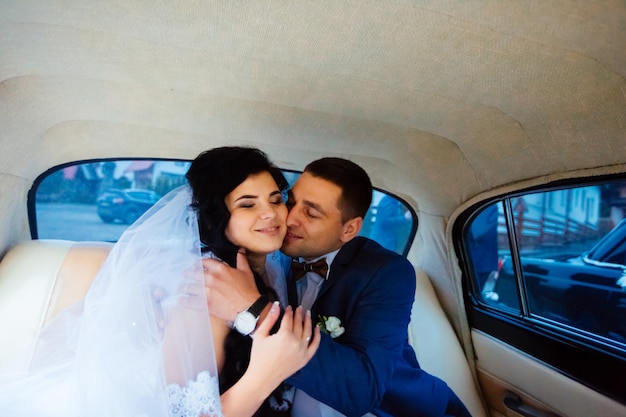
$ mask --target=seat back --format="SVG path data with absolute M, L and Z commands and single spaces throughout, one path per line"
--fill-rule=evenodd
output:
M 473 417 L 481 417 L 488 416 L 477 385 L 474 380 L 460 343 L 439 302 L 433 287 L 427 274 L 420 270 L 416 270 L 417 282 L 416 292 L 409 329 L 409 336 L 410 342 L 414 349 L 421 367 L 428 372 L 444 380 L 454 391 L 466 405 Z
M 109 252 L 113 244 L 102 242 L 75 242 L 56 240 L 33 240 L 18 245 L 9 250 L 0 263 L 0 345 L 0 366 L 21 347 L 25 346 L 43 326 L 48 321 L 60 311 L 77 301 L 82 299 Z

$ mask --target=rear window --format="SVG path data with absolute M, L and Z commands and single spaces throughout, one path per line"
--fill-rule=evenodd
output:
M 86 161 L 55 167 L 42 174 L 35 182 L 29 194 L 29 207 L 31 234 L 34 239 L 57 239 L 77 241 L 117 241 L 126 228 L 136 220 L 165 194 L 186 182 L 185 175 L 191 162 L 179 160 L 115 159 L 117 160 Z M 374 190 L 372 204 L 365 219 L 361 234 L 376 240 L 382 245 L 401 254 L 407 254 L 417 227 L 417 220 L 414 212 L 403 200 L 381 190 Z M 300 173 L 284 170 L 284 174 L 291 185 L 296 181 Z

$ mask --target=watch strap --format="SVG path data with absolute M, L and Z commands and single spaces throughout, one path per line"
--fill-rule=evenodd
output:
M 256 318 L 258 318 L 263 310 L 269 302 L 269 298 L 265 295 L 261 295 L 247 310 L 249 312 Z

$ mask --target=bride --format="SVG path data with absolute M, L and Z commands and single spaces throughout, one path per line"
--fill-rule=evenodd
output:
M 255 329 L 255 321 L 230 324 L 213 317 L 207 309 L 204 289 L 195 280 L 203 256 L 211 256 L 233 265 L 240 247 L 244 249 L 258 286 L 265 287 L 272 281 L 272 272 L 265 267 L 265 257 L 280 248 L 286 229 L 287 209 L 282 196 L 288 185 L 281 173 L 258 148 L 224 147 L 203 152 L 193 162 L 187 174 L 189 184 L 170 192 L 125 232 L 115 245 L 83 300 L 60 313 L 36 337 L 0 374 L 0 415 L 72 417 L 100 416 L 185 417 L 251 416 L 281 382 L 308 362 L 319 346 L 319 329 L 313 328 L 309 314 L 286 308 L 278 330 L 272 328 L 281 313 L 277 301 L 263 298 L 250 309 L 253 317 L 264 313 L 268 317 Z

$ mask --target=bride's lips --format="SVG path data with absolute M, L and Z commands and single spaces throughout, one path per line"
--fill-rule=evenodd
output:
M 257 229 L 256 231 L 267 235 L 270 236 L 274 236 L 280 234 L 281 230 L 282 230 L 281 226 L 277 225 L 273 225 L 275 226 L 264 227 L 266 228 Z

